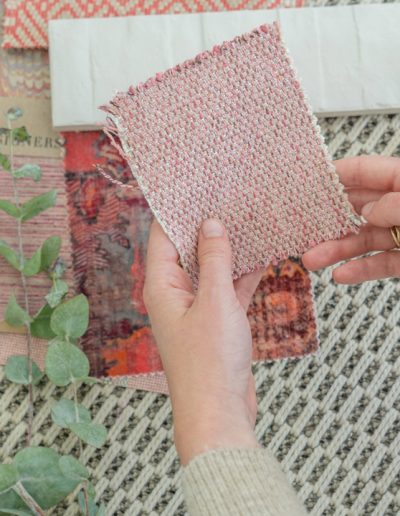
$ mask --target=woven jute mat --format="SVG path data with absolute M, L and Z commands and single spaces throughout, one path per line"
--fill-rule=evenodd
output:
M 400 284 L 397 280 L 369 282 L 357 287 L 332 284 L 330 268 L 313 277 L 321 342 L 320 354 L 299 360 L 282 361 L 271 364 L 258 363 L 254 368 L 259 402 L 257 436 L 276 456 L 312 515 L 395 515 L 400 513 Z M 92 471 L 98 496 L 107 504 L 107 515 L 141 515 L 145 514 L 184 515 L 185 507 L 179 485 L 180 469 L 172 439 L 170 402 L 167 396 L 106 384 L 81 388 L 82 401 L 109 430 L 108 442 L 100 451 L 86 446 L 82 458 Z M 334 158 L 367 153 L 400 156 L 400 115 L 321 119 L 323 132 Z M 11 456 L 22 447 L 26 430 L 27 396 L 26 389 L 0 380 L 0 443 L 2 458 Z M 62 453 L 78 453 L 77 439 L 51 423 L 51 403 L 65 392 L 43 380 L 36 389 L 36 395 L 33 445 L 50 445 Z M 52 513 L 68 516 L 79 514 L 77 504 L 72 500 Z M 68 391 L 63 395 L 72 397 L 72 392 Z

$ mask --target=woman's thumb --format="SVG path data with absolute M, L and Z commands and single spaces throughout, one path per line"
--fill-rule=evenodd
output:
M 226 292 L 226 289 L 233 290 L 231 255 L 231 249 L 229 239 L 226 231 L 223 225 L 217 219 L 209 219 L 204 221 L 199 232 L 198 251 L 198 257 L 200 269 L 199 284 L 199 291 L 220 289 Z
M 389 192 L 382 196 L 379 200 L 366 204 L 362 209 L 362 214 L 366 219 L 369 222 L 374 225 L 381 227 L 388 227 L 400 225 L 400 192 Z

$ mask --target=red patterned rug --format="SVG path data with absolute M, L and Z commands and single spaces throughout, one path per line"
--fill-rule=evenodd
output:
M 185 13 L 198 13 L 208 11 L 224 11 L 254 9 L 266 9 L 280 6 L 289 7 L 302 7 L 304 0 L 254 0 L 171 0 L 166 2 L 162 0 L 100 0 L 94 1 L 76 0 L 72 2 L 68 0 L 5 0 L 5 15 L 3 48 L 48 48 L 48 35 L 47 28 L 49 19 L 70 18 L 107 17 L 135 15 Z
M 162 371 L 162 365 L 151 332 L 142 296 L 147 238 L 152 215 L 142 195 L 134 190 L 112 184 L 95 169 L 95 164 L 101 165 L 104 170 L 126 183 L 131 182 L 131 173 L 126 163 L 110 144 L 108 138 L 100 131 L 82 133 L 64 133 L 66 140 L 65 176 L 69 211 L 76 287 L 88 296 L 91 308 L 90 327 L 83 341 L 83 346 L 90 359 L 93 374 L 97 376 L 119 376 Z M 310 277 L 297 260 L 287 260 L 276 267 L 270 266 L 265 273 L 249 310 L 249 317 L 253 335 L 253 360 L 269 360 L 279 358 L 300 356 L 317 351 L 318 342 Z

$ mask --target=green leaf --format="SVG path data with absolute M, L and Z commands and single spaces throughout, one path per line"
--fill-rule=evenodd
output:
M 21 212 L 19 208 L 13 203 L 7 200 L 0 199 L 0 210 L 4 211 L 5 212 L 9 215 L 15 218 L 19 218 L 21 216 Z
M 98 514 L 98 508 L 96 504 L 95 503 L 94 496 L 92 496 L 88 494 L 88 516 L 97 516 Z M 83 490 L 81 490 L 78 494 L 78 502 L 82 512 L 85 515 L 87 515 L 85 500 L 85 495 Z
M 14 514 L 20 516 L 35 516 L 34 514 L 25 503 L 14 490 L 15 489 L 11 489 L 0 494 L 0 516 L 8 516 Z
M 47 509 L 57 504 L 73 491 L 79 483 L 79 480 L 66 477 L 60 468 L 59 464 L 60 456 L 53 449 L 42 447 L 28 447 L 17 453 L 13 462 L 18 471 L 20 480 L 27 491 L 43 509 Z
M 89 480 L 86 484 L 86 489 L 90 497 L 95 498 L 96 494 L 94 486 Z
M 8 158 L 5 154 L 1 153 L 0 154 L 0 166 L 7 171 L 11 171 L 11 164 Z
M 56 307 L 51 318 L 51 328 L 58 336 L 65 337 L 67 340 L 71 338 L 74 339 L 81 337 L 86 332 L 88 325 L 89 311 L 89 307 L 87 299 L 82 293 Z
M 63 339 L 57 336 L 56 336 L 48 342 L 49 347 L 50 346 L 56 344 L 64 343 L 67 342 Z M 73 344 L 75 344 L 74 342 Z
M 18 479 L 18 473 L 16 468 L 11 464 L 0 464 L 0 493 L 9 489 L 15 484 L 17 483 Z
M 15 355 L 9 357 L 6 363 L 4 371 L 7 379 L 13 382 L 18 384 L 29 385 L 29 371 L 28 360 L 27 356 L 23 355 Z M 43 376 L 43 374 L 38 367 L 34 361 L 32 361 L 32 381 L 33 385 L 37 384 Z
M 17 143 L 25 142 L 29 140 L 30 136 L 25 126 L 21 126 L 23 127 L 16 128 L 11 130 L 12 137 L 14 142 L 19 142 Z
M 64 456 L 60 458 L 59 463 L 60 468 L 64 475 L 67 477 L 80 481 L 88 479 L 89 475 L 89 472 L 86 467 L 81 464 L 78 460 L 71 456 Z
M 53 310 L 47 303 L 40 309 L 34 317 L 33 321 L 30 327 L 31 332 L 34 337 L 45 339 L 51 339 L 55 337 L 55 333 L 51 329 L 50 324 L 50 320 Z
M 31 178 L 35 181 L 38 182 L 41 178 L 42 172 L 40 166 L 33 164 L 24 164 L 24 165 L 13 172 L 13 176 L 18 179 L 21 178 L 27 178 L 27 177 Z
M 26 260 L 22 271 L 26 277 L 32 276 L 40 272 L 48 269 L 58 255 L 61 243 L 61 238 L 54 236 L 56 237 L 49 237 L 43 244 L 34 254 L 31 258 Z M 54 308 L 55 304 L 47 303 Z M 61 284 L 60 286 L 58 290 L 62 288 Z
M 8 120 L 13 121 L 14 121 L 19 118 L 23 115 L 23 112 L 21 108 L 19 107 L 11 107 L 7 112 L 7 116 Z
M 94 423 L 70 423 L 69 427 L 81 440 L 88 444 L 97 448 L 99 448 L 103 445 L 107 438 L 107 430 L 103 425 Z
M 68 291 L 68 285 L 62 280 L 56 279 L 51 290 L 49 294 L 45 296 L 47 303 L 53 308 L 57 306 Z
M 64 274 L 66 270 L 66 266 L 62 258 L 60 257 L 59 256 L 53 266 L 53 273 L 55 278 L 60 279 Z
M 32 276 L 36 274 L 40 271 L 41 263 L 41 248 L 39 248 L 33 255 L 31 258 L 25 260 L 24 265 L 22 271 L 24 275 L 28 277 Z
M 90 412 L 82 405 L 78 404 L 75 410 L 75 403 L 71 400 L 63 398 L 56 403 L 56 404 L 52 409 L 52 418 L 54 422 L 58 425 L 63 428 L 68 428 L 71 423 L 78 422 L 76 411 L 78 412 L 79 422 L 91 422 L 91 417 Z
M 8 324 L 12 326 L 16 326 L 29 325 L 32 321 L 32 319 L 26 311 L 19 306 L 14 295 L 13 294 L 10 298 L 6 308 L 5 315 L 5 319 Z
M 51 190 L 48 192 L 34 197 L 22 205 L 21 210 L 21 220 L 25 221 L 29 220 L 47 209 L 55 205 L 57 192 L 55 190 Z
M 57 236 L 50 237 L 43 243 L 42 248 L 41 269 L 42 271 L 46 270 L 52 266 L 54 262 L 57 258 L 59 254 L 61 245 L 61 238 Z
M 34 254 L 31 258 L 25 260 L 25 262 L 22 271 L 26 277 L 32 276 L 40 272 L 48 269 L 56 259 L 58 255 L 61 243 L 61 239 L 57 236 L 47 238 L 43 244 Z M 4 257 L 12 266 L 18 270 L 20 270 L 20 265 L 19 254 L 12 249 L 7 243 L 0 239 L 0 255 Z M 65 284 L 59 284 L 57 290 L 63 289 Z
M 104 504 L 102 502 L 101 505 L 100 505 L 97 513 L 96 516 L 106 516 L 106 512 L 105 511 L 106 509 Z
M 0 507 L 0 515 L 5 514 L 5 515 L 26 516 L 32 516 L 32 514 L 34 513 L 21 510 L 6 508 Z
M 20 259 L 19 254 L 10 247 L 7 243 L 2 240 L 0 240 L 0 255 L 4 257 L 10 265 L 12 265 L 15 269 L 20 270 Z
M 94 377 L 89 376 L 81 379 L 84 383 L 88 385 L 92 385 L 98 383 L 99 383 L 99 381 L 98 379 Z
M 46 356 L 45 363 L 45 371 L 50 380 L 57 386 L 65 386 L 74 381 L 88 376 L 89 370 L 89 361 L 85 354 L 76 346 L 67 342 L 57 342 L 49 346 Z

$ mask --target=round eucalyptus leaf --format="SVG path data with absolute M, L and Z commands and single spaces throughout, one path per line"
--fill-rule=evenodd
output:
M 28 277 L 35 275 L 39 272 L 40 268 L 41 258 L 41 248 L 38 248 L 31 258 L 25 260 L 22 271 L 25 276 Z
M 2 240 L 0 240 L 0 256 L 2 256 L 6 259 L 9 264 L 17 270 L 20 271 L 20 255 L 5 242 Z M 0 201 L 0 210 L 1 208 L 1 199 Z
M 0 492 L 0 516 L 7 516 L 13 514 L 20 516 L 34 516 L 34 514 L 29 508 L 19 495 L 11 487 L 11 489 Z
M 81 440 L 88 444 L 97 448 L 99 448 L 103 445 L 107 438 L 107 430 L 103 425 L 94 423 L 73 423 L 68 426 Z
M 50 329 L 50 318 L 53 310 L 47 303 L 36 313 L 30 327 L 32 335 L 39 338 L 46 339 L 50 339 L 55 336 L 54 332 Z
M 60 257 L 59 256 L 53 265 L 53 273 L 56 278 L 59 279 L 63 276 L 66 270 L 66 265 L 62 258 Z
M 7 112 L 7 118 L 11 121 L 13 121 L 21 117 L 22 117 L 23 113 L 22 109 L 19 107 L 11 107 Z
M 50 307 L 54 308 L 60 303 L 62 299 L 68 291 L 68 287 L 67 283 L 59 279 L 55 279 L 53 286 L 49 294 L 46 295 L 45 298 L 47 302 Z
M 41 270 L 43 271 L 49 269 L 53 264 L 58 257 L 60 251 L 61 245 L 61 238 L 58 236 L 52 236 L 45 240 L 42 246 L 41 261 Z
M 52 409 L 52 418 L 54 422 L 58 425 L 63 428 L 68 428 L 71 423 L 78 422 L 76 411 L 78 414 L 79 422 L 91 422 L 91 417 L 90 412 L 83 406 L 79 404 L 75 407 L 75 403 L 71 400 L 63 398 L 56 403 L 56 404 Z
M 60 457 L 53 449 L 42 447 L 28 447 L 17 453 L 13 462 L 18 471 L 20 480 L 26 490 L 43 509 L 48 509 L 58 503 L 74 490 L 79 483 L 79 480 L 66 477 L 60 468 L 59 463 Z
M 25 126 L 20 126 L 22 127 L 17 127 L 11 130 L 11 137 L 14 143 L 15 142 L 20 143 L 25 142 L 29 140 L 30 136 Z
M 29 367 L 28 360 L 27 356 L 23 355 L 14 355 L 9 357 L 6 363 L 4 370 L 6 378 L 11 381 L 18 384 L 29 385 Z M 43 376 L 43 374 L 38 367 L 34 361 L 32 361 L 32 381 L 33 385 L 37 384 Z
M 52 190 L 34 197 L 25 202 L 21 207 L 21 220 L 26 221 L 36 216 L 42 212 L 55 205 L 57 194 L 56 190 Z
M 89 361 L 85 354 L 76 346 L 67 342 L 59 341 L 50 345 L 47 352 L 45 362 L 45 371 L 50 380 L 57 386 L 65 386 L 74 381 L 87 377 L 89 373 Z
M 19 218 L 21 214 L 20 209 L 13 203 L 9 201 L 4 199 L 0 199 L 0 209 L 9 215 L 15 218 Z
M 18 480 L 18 472 L 14 465 L 10 464 L 0 464 L 0 493 L 7 490 L 15 484 Z
M 87 498 L 88 506 L 88 513 L 86 510 L 85 494 L 83 490 L 81 490 L 78 494 L 78 502 L 80 507 L 83 514 L 90 516 L 97 516 L 98 510 L 96 503 L 95 505 L 94 497 L 89 494 L 88 495 L 88 500 Z
M 11 164 L 9 159 L 5 154 L 1 153 L 0 154 L 0 166 L 4 169 L 10 172 L 11 170 Z M 1 130 L 4 130 L 6 128 L 1 128 Z
M 81 464 L 78 460 L 71 456 L 64 456 L 60 458 L 59 463 L 60 468 L 64 475 L 67 477 L 80 481 L 88 479 L 89 475 L 89 472 L 86 467 Z
M 32 322 L 32 318 L 30 316 L 25 310 L 21 308 L 16 299 L 14 295 L 12 295 L 9 300 L 6 309 L 5 314 L 5 318 L 6 322 L 12 326 L 19 326 L 28 325 Z
M 80 294 L 59 305 L 54 311 L 51 318 L 51 328 L 57 335 L 69 339 L 76 339 L 82 336 L 87 331 L 89 316 L 89 305 L 86 296 Z
M 35 164 L 25 164 L 13 172 L 13 176 L 18 179 L 21 178 L 31 178 L 35 181 L 38 182 L 41 178 L 42 172 L 40 166 L 39 166 Z

